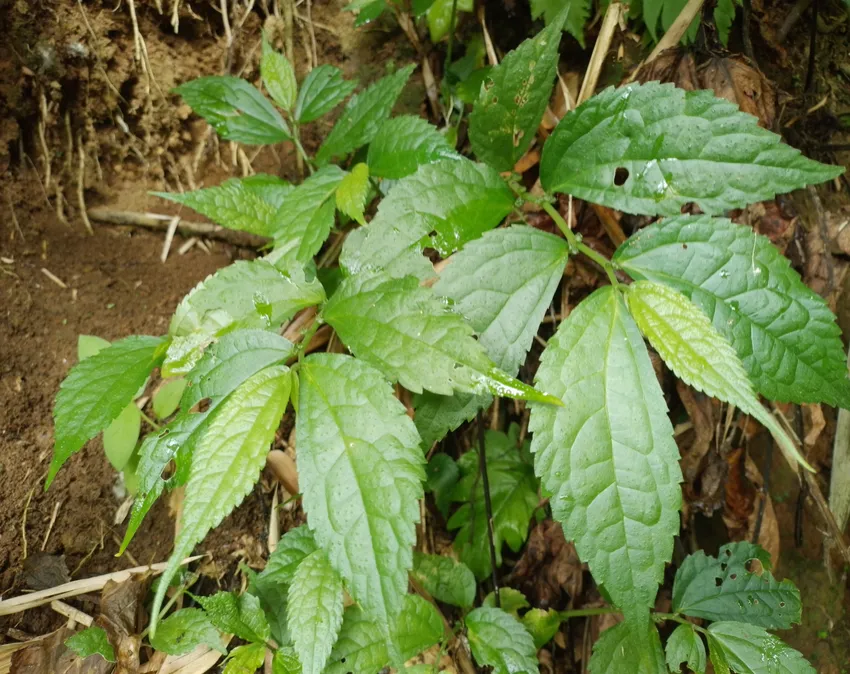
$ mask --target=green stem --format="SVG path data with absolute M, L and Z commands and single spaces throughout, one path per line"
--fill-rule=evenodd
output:
M 299 153 L 308 169 L 309 173 L 312 175 L 314 171 L 313 166 L 309 157 L 306 153 L 300 141 L 300 130 L 297 124 L 293 123 L 293 135 L 292 140 L 298 152 Z
M 707 630 L 689 621 L 682 616 L 677 614 L 653 612 L 652 615 L 653 620 L 657 622 L 668 620 L 682 624 L 688 625 L 697 631 L 707 635 Z
M 154 421 L 141 410 L 138 411 L 140 415 L 143 420 L 156 430 L 160 430 L 161 425 Z
M 587 617 L 599 615 L 604 615 L 614 613 L 620 613 L 619 609 L 612 607 L 601 607 L 597 608 L 592 608 L 561 611 L 558 613 L 560 620 L 567 620 L 572 618 Z
M 321 325 L 321 320 L 317 317 L 302 335 L 301 339 L 297 346 L 298 363 L 300 363 L 303 359 L 304 353 L 313 337 Z

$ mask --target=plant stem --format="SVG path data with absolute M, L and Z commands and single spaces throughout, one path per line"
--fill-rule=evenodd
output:
M 449 29 L 447 52 L 444 70 L 444 74 L 448 72 L 451 62 L 453 49 L 454 35 L 456 25 L 457 5 L 457 0 L 453 0 L 451 9 Z
M 619 609 L 612 607 L 601 607 L 597 608 L 592 608 L 560 611 L 558 615 L 561 620 L 567 620 L 571 618 L 587 617 L 599 615 L 604 615 L 614 613 L 620 613 Z
M 480 472 L 482 480 L 488 540 L 496 607 L 501 608 L 499 583 L 497 571 L 496 552 L 494 540 L 493 514 L 486 460 L 485 447 L 485 438 L 483 416 L 480 409 L 477 414 L 479 461 Z
M 299 363 L 302 361 L 305 350 L 309 347 L 310 342 L 321 325 L 321 321 L 317 319 L 312 322 L 302 335 L 297 347 L 297 354 Z
M 293 124 L 293 129 L 292 140 L 299 154 L 303 160 L 310 174 L 312 175 L 314 171 L 313 166 L 309 157 L 306 153 L 300 141 L 300 130 L 297 124 Z
M 156 430 L 160 430 L 161 425 L 152 420 L 152 419 L 141 410 L 138 411 L 140 415 L 143 420 Z
M 707 635 L 707 630 L 689 621 L 683 617 L 677 614 L 653 612 L 652 615 L 653 620 L 657 622 L 668 620 L 682 624 L 688 625 L 697 631 Z

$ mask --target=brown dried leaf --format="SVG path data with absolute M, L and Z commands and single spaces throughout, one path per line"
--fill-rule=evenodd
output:
M 101 594 L 100 613 L 94 622 L 103 628 L 115 650 L 117 662 L 115 674 L 131 674 L 138 671 L 141 640 L 138 635 L 147 621 L 144 605 L 151 579 L 151 574 L 140 574 L 120 583 L 109 581 L 104 587 Z
M 636 79 L 643 83 L 651 81 L 671 82 L 680 88 L 691 91 L 701 88 L 694 61 L 692 56 L 683 52 L 683 50 L 677 48 L 666 50 L 642 69 Z
M 574 601 L 581 593 L 583 586 L 583 566 L 572 543 L 566 541 L 560 524 L 551 520 L 547 520 L 537 525 L 532 531 L 523 554 L 514 569 L 511 582 L 526 595 L 534 606 L 546 608 L 563 604 L 561 600 L 564 592 Z
M 820 404 L 803 404 L 802 407 L 804 427 L 805 429 L 804 444 L 809 447 L 814 447 L 826 426 L 826 421 Z
M 759 120 L 759 124 L 765 128 L 772 128 L 776 117 L 776 93 L 770 81 L 758 70 L 740 60 L 731 58 L 713 58 L 699 68 L 700 88 L 711 89 L 718 96 L 738 105 L 742 111 L 756 116 Z
M 42 552 L 36 552 L 29 555 L 23 563 L 23 576 L 24 582 L 28 588 L 36 591 L 52 588 L 70 582 L 70 575 L 66 564 L 64 555 L 55 555 Z

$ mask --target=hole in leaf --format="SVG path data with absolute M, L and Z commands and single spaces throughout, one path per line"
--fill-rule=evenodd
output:
M 721 577 L 716 577 L 715 579 L 715 583 L 716 587 L 720 587 L 722 585 L 722 581 L 723 582 Z
M 680 210 L 681 214 L 693 214 L 696 210 L 696 202 L 688 202 L 683 204 Z M 731 555 L 731 553 L 727 550 L 727 554 Z
M 168 481 L 173 475 L 175 471 L 174 463 L 170 461 L 162 470 L 160 476 L 163 481 Z
M 627 181 L 629 176 L 629 172 L 627 168 L 623 167 L 618 167 L 615 172 L 614 179 L 614 186 L 623 186 Z
M 730 575 L 730 579 L 734 580 L 737 579 L 737 574 L 734 573 Z
M 745 563 L 745 567 L 747 571 L 751 573 L 759 576 L 763 573 L 764 569 L 763 565 L 760 560 L 754 558 L 749 560 Z
M 781 608 L 784 608 L 786 605 L 787 604 L 783 601 L 782 600 L 779 604 L 780 609 Z

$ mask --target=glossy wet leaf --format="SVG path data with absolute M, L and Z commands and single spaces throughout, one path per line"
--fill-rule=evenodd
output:
M 777 420 L 759 401 L 737 355 L 727 340 L 715 329 L 706 315 L 684 295 L 666 286 L 650 281 L 638 281 L 627 288 L 626 297 L 630 310 L 642 332 L 665 362 L 682 381 L 702 392 L 732 404 L 761 422 L 773 435 L 792 467 L 796 469 L 797 463 L 811 469 Z
M 584 31 L 592 6 L 591 0 L 530 0 L 532 18 L 538 19 L 542 16 L 547 25 L 554 21 L 564 9 L 568 10 L 563 29 L 569 32 L 579 43 L 583 47 L 585 46 Z
M 268 639 L 270 635 L 269 625 L 257 597 L 250 594 L 237 595 L 231 592 L 219 592 L 213 595 L 197 598 L 211 622 L 222 632 L 233 634 L 241 639 L 248 641 L 262 643 Z
M 291 377 L 288 368 L 279 365 L 267 368 L 252 376 L 224 401 L 194 449 L 187 483 L 181 525 L 168 566 L 164 572 L 155 597 L 151 633 L 155 635 L 156 615 L 166 592 L 169 581 L 177 571 L 181 562 L 204 537 L 209 530 L 214 527 L 239 504 L 254 485 L 262 468 L 276 429 L 287 404 L 291 385 Z
M 92 655 L 97 654 L 104 658 L 107 662 L 115 662 L 116 660 L 114 649 L 108 639 L 106 631 L 101 627 L 96 625 L 92 625 L 74 634 L 65 640 L 64 644 L 81 658 L 86 658 Z
M 671 672 L 678 673 L 682 671 L 681 665 L 686 664 L 688 669 L 697 674 L 705 674 L 706 664 L 706 652 L 702 639 L 690 625 L 680 624 L 673 632 L 668 639 L 665 648 L 666 662 Z
M 449 604 L 463 608 L 471 608 L 475 599 L 476 583 L 474 575 L 466 565 L 443 555 L 424 554 L 416 552 L 414 556 L 414 565 L 411 574 L 434 599 Z
M 184 608 L 176 611 L 168 616 L 160 623 L 155 637 L 151 638 L 151 644 L 156 650 L 175 656 L 182 655 L 190 652 L 200 645 L 205 645 L 220 651 L 224 651 L 221 634 L 212 623 L 204 611 L 197 608 Z
M 715 654 L 718 650 L 721 659 L 735 672 L 746 674 L 751 672 L 761 674 L 815 674 L 815 670 L 802 654 L 790 647 L 777 637 L 756 626 L 738 622 L 724 622 L 715 622 L 708 627 L 708 643 L 716 673 L 720 671 L 716 663 Z
M 663 395 L 640 333 L 617 290 L 606 285 L 579 304 L 562 324 L 544 351 L 536 378 L 537 385 L 562 399 L 565 407 L 533 406 L 530 423 L 536 471 L 546 492 L 550 492 L 553 517 L 562 523 L 568 540 L 574 540 L 580 558 L 587 562 L 596 582 L 603 585 L 608 596 L 626 615 L 641 614 L 654 604 L 659 582 L 672 553 L 673 537 L 679 530 L 679 508 L 681 502 L 679 456 Z
M 421 166 L 415 173 L 399 180 L 380 204 L 376 215 L 360 236 L 347 240 L 340 258 L 341 265 L 352 275 L 364 269 L 383 269 L 409 249 L 416 246 L 426 237 L 433 233 L 430 244 L 446 257 L 467 242 L 496 227 L 513 208 L 515 197 L 496 171 L 485 165 L 461 159 L 457 160 L 445 160 Z
M 152 400 L 152 405 L 155 415 L 160 419 L 164 419 L 172 415 L 177 409 L 179 405 L 187 384 L 187 380 L 182 378 L 176 378 L 165 382 L 155 393 Z
M 545 144 L 540 165 L 540 179 L 547 192 L 560 192 L 630 213 L 650 215 L 678 215 L 685 204 L 694 203 L 705 213 L 718 213 L 759 201 L 772 199 L 777 194 L 833 179 L 844 171 L 840 167 L 824 165 L 807 158 L 781 141 L 779 136 L 758 126 L 756 118 L 739 111 L 737 106 L 706 91 L 686 91 L 669 84 L 649 83 L 607 89 L 565 115 Z
M 545 401 L 547 397 L 499 370 L 486 355 L 483 348 L 472 336 L 472 328 L 430 289 L 419 285 L 419 281 L 413 277 L 394 279 L 382 273 L 356 275 L 345 279 L 323 310 L 323 317 L 336 331 L 342 341 L 355 355 L 376 367 L 388 377 L 414 392 L 420 392 L 424 389 L 444 395 L 457 391 L 476 393 L 490 392 L 505 396 Z
M 537 674 L 539 670 L 533 639 L 518 620 L 509 614 L 497 608 L 487 607 L 480 607 L 469 613 L 466 618 L 467 636 L 472 653 L 478 666 L 491 666 L 493 674 Z
M 329 563 L 323 551 L 317 550 L 306 557 L 297 567 L 288 600 L 288 625 L 294 644 L 304 674 L 321 674 L 335 642 L 343 620 L 343 585 L 340 576 Z
M 307 123 L 319 118 L 334 108 L 353 92 L 357 85 L 357 80 L 344 80 L 341 69 L 328 64 L 323 64 L 311 70 L 303 82 L 299 90 L 295 106 L 294 115 L 295 119 L 301 123 Z
M 755 234 L 751 227 L 737 225 L 724 218 L 701 216 L 678 216 L 662 220 L 639 231 L 618 249 L 613 260 L 635 278 L 646 279 L 671 286 L 688 297 L 708 315 L 717 331 L 730 341 L 758 392 L 772 400 L 798 402 L 819 402 L 850 407 L 850 380 L 847 375 L 845 352 L 836 319 L 823 299 L 806 286 L 787 260 L 766 237 Z
M 296 433 L 300 486 L 309 524 L 318 544 L 326 553 L 331 565 L 344 578 L 348 590 L 364 609 L 386 632 L 400 610 L 407 587 L 407 574 L 412 565 L 412 546 L 415 541 L 415 524 L 419 519 L 418 499 L 422 496 L 424 458 L 416 431 L 403 406 L 393 395 L 392 388 L 379 372 L 360 360 L 337 354 L 314 354 L 304 359 L 299 373 L 300 381 Z
M 399 179 L 412 174 L 422 165 L 429 164 L 445 159 L 457 159 L 460 155 L 456 152 L 443 133 L 420 117 L 405 115 L 386 120 L 381 126 L 369 146 L 367 161 L 371 175 L 389 179 Z
M 364 211 L 367 197 L 370 189 L 369 176 L 369 167 L 364 163 L 357 163 L 343 179 L 337 187 L 335 195 L 337 209 L 360 224 L 365 226 Z
M 122 411 L 117 418 L 113 420 L 103 433 L 104 451 L 111 465 L 118 471 L 123 470 L 130 459 L 137 444 L 141 428 L 141 416 L 138 408 L 135 403 L 131 402 Z
M 379 80 L 352 98 L 348 103 L 331 131 L 327 136 L 316 154 L 316 161 L 320 164 L 326 163 L 334 157 L 342 157 L 367 144 L 374 138 L 384 120 L 388 118 L 397 99 L 414 69 L 415 65 L 409 65 Z
M 593 646 L 593 650 L 588 666 L 590 674 L 667 674 L 662 648 L 657 630 L 653 624 L 647 623 L 632 624 L 627 620 L 603 631 Z
M 272 99 L 282 108 L 287 111 L 291 110 L 295 103 L 297 91 L 297 84 L 293 66 L 284 55 L 275 51 L 266 38 L 264 33 L 262 41 L 262 55 L 260 63 L 260 70 L 263 83 Z
M 195 79 L 178 86 L 175 90 L 192 109 L 212 126 L 221 138 L 253 145 L 273 144 L 291 139 L 291 134 L 284 120 L 270 102 L 253 86 L 241 78 L 230 76 L 207 76 Z
M 146 381 L 151 371 L 162 362 L 166 340 L 160 337 L 131 336 L 108 346 L 74 366 L 60 386 L 54 407 L 55 439 L 54 454 L 44 488 L 49 486 L 58 471 L 67 459 L 120 415 Z

